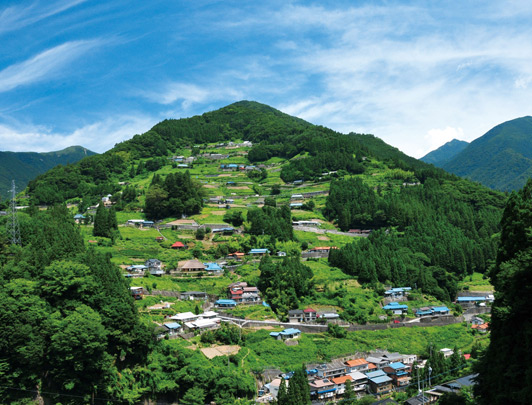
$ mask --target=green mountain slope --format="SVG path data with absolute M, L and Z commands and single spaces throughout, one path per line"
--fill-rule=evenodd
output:
M 88 156 L 96 154 L 80 146 L 72 146 L 59 151 L 42 153 L 30 152 L 0 152 L 0 198 L 4 198 L 8 196 L 8 189 L 10 189 L 12 180 L 16 181 L 17 190 L 21 190 L 26 187 L 27 183 L 38 175 L 60 164 L 63 165 L 70 163 L 74 163 Z
M 449 161 L 466 148 L 469 144 L 468 142 L 455 139 L 446 143 L 437 149 L 419 159 L 423 161 L 434 165 L 440 167 Z
M 441 165 L 445 170 L 481 183 L 491 188 L 506 191 L 515 190 L 523 186 L 528 178 L 532 176 L 532 116 L 527 116 L 503 123 L 495 127 L 479 138 L 470 143 L 464 150 L 447 163 Z

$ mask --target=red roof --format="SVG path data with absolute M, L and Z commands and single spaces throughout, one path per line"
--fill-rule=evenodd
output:
M 471 354 L 464 354 L 464 356 L 465 360 L 469 360 L 471 356 Z
M 170 247 L 175 248 L 179 248 L 184 247 L 184 244 L 182 242 L 178 241 L 176 242 Z
M 303 312 L 306 313 L 313 313 L 314 311 L 314 313 L 317 311 L 311 308 L 306 308 L 308 309 L 304 309 Z

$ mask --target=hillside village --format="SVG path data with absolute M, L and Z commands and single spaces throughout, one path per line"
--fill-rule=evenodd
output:
M 155 323 L 157 338 L 197 342 L 204 333 L 219 329 L 222 324 L 238 326 L 241 335 L 258 329 L 275 330 L 268 332 L 270 339 L 282 342 L 288 350 L 297 346 L 302 335 L 316 333 L 342 337 L 348 331 L 427 327 L 459 326 L 479 336 L 487 330 L 486 315 L 493 297 L 490 291 L 469 294 L 467 284 L 454 302 L 444 302 L 416 291 L 412 286 L 384 286 L 379 293 L 366 289 L 337 269 L 328 266 L 330 250 L 337 249 L 358 238 L 367 238 L 372 229 L 352 229 L 343 233 L 321 214 L 328 192 L 328 181 L 338 175 L 329 171 L 314 183 L 299 179 L 289 183 L 282 182 L 279 177 L 282 161 L 274 159 L 266 164 L 254 166 L 246 162 L 246 155 L 252 144 L 248 142 L 230 144 L 197 145 L 198 154 L 191 156 L 192 149 L 184 149 L 157 172 L 161 174 L 184 170 L 203 185 L 204 207 L 201 214 L 155 221 L 146 219 L 138 209 L 117 211 L 119 237 L 109 246 L 104 238 L 93 238 L 92 231 L 96 209 L 102 203 L 108 210 L 121 201 L 119 195 L 107 195 L 85 212 L 74 215 L 88 243 L 113 255 L 112 260 L 122 268 L 124 277 L 130 280 L 130 290 L 143 314 Z M 343 398 L 347 384 L 357 396 L 370 395 L 380 398 L 404 391 L 411 383 L 416 370 L 427 362 L 417 354 L 373 353 L 358 358 L 306 365 L 311 396 L 316 402 Z M 278 263 L 295 254 L 313 270 L 315 294 L 300 304 L 300 309 L 290 309 L 283 317 L 273 311 L 257 285 L 261 259 L 266 256 Z M 259 236 L 250 245 L 249 224 L 238 219 L 245 218 L 248 209 L 272 203 L 277 206 L 287 205 L 291 212 L 291 224 L 299 242 L 271 242 Z M 362 298 L 366 315 L 358 318 L 346 315 L 345 308 L 327 296 L 332 290 L 345 290 L 350 296 Z M 267 402 L 276 398 L 281 379 L 289 380 L 290 373 L 257 379 L 257 402 Z M 135 183 L 137 197 L 141 203 L 150 178 L 142 175 L 120 185 L 126 188 Z M 441 393 L 435 387 L 425 393 L 427 402 L 434 402 Z M 397 180 L 388 184 L 397 188 L 420 185 Z M 454 351 L 443 346 L 440 351 L 447 359 Z M 378 165 L 375 169 L 371 179 L 381 176 Z

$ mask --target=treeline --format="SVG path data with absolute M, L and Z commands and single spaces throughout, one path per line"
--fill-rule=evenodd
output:
M 360 227 L 375 228 L 369 238 L 356 241 L 340 249 L 331 251 L 329 259 L 331 265 L 343 269 L 346 273 L 357 276 L 362 283 L 373 283 L 377 282 L 416 286 L 442 300 L 448 301 L 454 298 L 457 288 L 457 281 L 472 272 L 485 272 L 490 260 L 494 260 L 497 242 L 493 237 L 499 230 L 498 224 L 504 199 L 504 195 L 475 189 L 475 185 L 468 184 L 470 188 L 462 193 L 461 183 L 428 179 L 423 186 L 403 188 L 397 192 L 389 189 L 385 192 L 371 189 L 358 178 L 333 182 L 326 204 L 325 214 L 329 219 L 336 220 L 342 230 Z
M 146 217 L 150 219 L 159 219 L 169 217 L 176 217 L 180 218 L 183 215 L 191 215 L 200 213 L 203 206 L 203 191 L 200 184 L 192 180 L 188 171 L 168 174 L 165 178 L 157 174 L 154 175 L 151 183 L 146 195 L 144 210 Z
M 282 318 L 286 319 L 289 310 L 297 308 L 302 298 L 311 296 L 313 293 L 313 285 L 312 281 L 313 273 L 311 268 L 301 263 L 299 257 L 293 258 L 286 258 L 280 263 L 273 263 L 269 256 L 263 256 L 259 267 L 260 273 L 259 281 L 257 285 L 265 299 L 276 313 Z
M 288 205 L 284 205 L 279 208 L 273 207 L 265 204 L 262 208 L 258 208 L 250 209 L 247 213 L 247 220 L 250 224 L 248 232 L 252 235 L 268 235 L 272 238 L 273 242 L 278 241 L 286 242 L 294 239 L 290 208 Z
M 185 404 L 216 403 L 228 405 L 249 403 L 255 392 L 255 383 L 252 375 L 240 368 L 241 358 L 232 355 L 228 366 L 226 358 L 207 359 L 202 353 L 183 349 L 155 339 L 153 324 L 141 321 L 129 289 L 129 283 L 107 256 L 85 248 L 79 229 L 65 206 L 57 206 L 46 211 L 30 210 L 31 215 L 19 214 L 23 247 L 9 245 L 5 233 L 5 218 L 0 221 L 0 312 L 0 397 L 3 403 L 22 405 L 39 401 L 46 403 L 78 404 L 118 402 L 132 404 L 153 400 Z M 225 326 L 215 336 L 221 341 L 238 343 L 241 337 L 237 327 Z
M 151 330 L 141 323 L 128 288 L 128 284 L 115 265 L 111 264 L 108 257 L 100 255 L 91 250 L 86 251 L 79 231 L 66 208 L 59 206 L 45 212 L 35 212 L 32 217 L 20 216 L 23 248 L 4 246 L 0 253 L 0 281 L 4 287 L 0 291 L 0 317 L 3 325 L 0 329 L 0 397 L 7 403 L 14 403 L 29 396 L 36 387 L 40 387 L 50 401 L 65 403 L 88 403 L 96 393 L 105 393 L 113 375 L 126 367 L 145 362 L 153 344 Z M 63 397 L 52 393 L 64 393 L 72 396 Z

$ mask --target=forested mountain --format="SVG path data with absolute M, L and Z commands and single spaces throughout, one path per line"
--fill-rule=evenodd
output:
M 491 188 L 503 191 L 509 191 L 521 188 L 532 175 L 532 116 L 526 116 L 503 123 L 495 127 L 479 138 L 473 141 L 461 152 L 448 162 L 441 165 L 444 169 L 455 174 L 481 183 Z
M 15 180 L 17 189 L 19 191 L 26 187 L 29 181 L 33 179 L 38 175 L 43 173 L 55 166 L 78 162 L 81 159 L 95 154 L 95 153 L 80 146 L 72 146 L 59 151 L 42 153 L 30 152 L 0 152 L 0 198 L 6 198 L 11 187 L 12 180 Z
M 40 204 L 51 204 L 71 199 L 105 195 L 119 190 L 118 182 L 128 180 L 140 170 L 155 171 L 161 166 L 161 160 L 179 149 L 209 142 L 220 142 L 240 139 L 252 141 L 254 145 L 247 156 L 250 162 L 261 162 L 275 156 L 288 159 L 302 157 L 307 159 L 293 159 L 280 175 L 285 182 L 302 178 L 313 180 L 327 172 L 341 170 L 346 173 L 362 173 L 361 160 L 367 156 L 372 156 L 397 168 L 412 170 L 420 180 L 431 173 L 438 176 L 447 176 L 444 172 L 408 156 L 373 136 L 352 133 L 347 136 L 320 126 L 316 126 L 259 103 L 247 101 L 241 101 L 215 111 L 185 119 L 163 121 L 144 134 L 135 136 L 102 154 L 88 157 L 75 164 L 57 167 L 31 181 L 28 190 L 33 202 Z M 142 168 L 136 167 L 132 172 L 131 165 L 141 159 Z
M 449 161 L 468 146 L 469 144 L 468 142 L 454 139 L 443 145 L 437 149 L 419 159 L 423 161 L 434 165 L 440 167 Z
M 477 368 L 479 385 L 475 386 L 479 404 L 493 405 L 512 404 L 529 404 L 532 396 L 532 387 L 531 383 L 532 367 L 530 360 L 532 356 L 532 347 L 529 343 L 532 339 L 532 322 L 528 314 L 529 298 L 532 293 L 532 238 L 530 231 L 532 224 L 532 182 L 530 179 L 522 190 L 512 193 L 505 209 L 501 223 L 501 241 L 498 251 L 496 264 L 490 274 L 492 282 L 496 289 L 495 301 L 492 309 L 491 336 L 490 345 Z M 505 364 L 502 368 L 494 367 L 495 364 Z
M 485 274 L 496 257 L 500 217 L 507 196 L 405 155 L 372 135 L 344 134 L 294 118 L 259 103 L 244 101 L 193 118 L 162 121 L 146 133 L 119 144 L 104 154 L 87 157 L 75 164 L 56 167 L 32 180 L 27 189 L 31 203 L 51 204 L 49 211 L 39 212 L 33 204 L 19 215 L 23 246 L 8 245 L 7 217 L 0 217 L 0 281 L 5 287 L 0 293 L 0 317 L 6 325 L 0 346 L 0 396 L 11 403 L 25 403 L 37 386 L 47 401 L 67 403 L 111 402 L 136 403 L 148 400 L 187 403 L 245 404 L 253 399 L 256 381 L 250 370 L 261 372 L 262 367 L 277 366 L 260 359 L 273 343 L 292 350 L 281 342 L 260 340 L 266 350 L 253 352 L 248 343 L 258 339 L 230 324 L 191 340 L 199 344 L 218 343 L 243 345 L 239 355 L 208 359 L 198 350 L 190 350 L 190 341 L 153 339 L 153 322 L 164 322 L 163 313 L 152 315 L 140 301 L 134 304 L 120 266 L 158 257 L 170 270 L 177 267 L 180 259 L 227 260 L 230 253 L 248 257 L 234 271 L 242 280 L 258 287 L 270 306 L 257 305 L 269 315 L 285 321 L 290 310 L 315 303 L 337 308 L 342 321 L 364 324 L 392 317 L 379 305 L 385 285 L 412 286 L 414 296 L 452 306 L 460 282 L 475 272 Z M 134 280 L 148 290 L 205 291 L 211 296 L 224 297 L 234 274 L 150 277 L 149 273 Z M 329 258 L 301 262 L 301 252 L 311 246 L 328 246 Z M 317 219 L 326 233 L 316 234 L 293 227 L 293 221 Z M 130 219 L 163 221 L 164 228 L 117 226 Z M 182 216 L 201 225 L 197 231 L 172 229 Z M 208 228 L 222 221 L 240 229 L 225 236 Z M 63 203 L 78 202 L 78 212 L 87 216 L 76 226 L 73 220 L 75 210 L 68 212 Z M 251 249 L 265 249 L 271 252 L 257 267 Z M 372 229 L 368 238 L 340 233 L 354 228 Z M 175 307 L 164 314 L 190 309 L 188 300 L 175 300 Z M 171 249 L 174 240 L 190 245 L 190 249 Z M 94 216 L 86 206 L 100 202 Z M 177 156 L 191 165 L 178 167 Z M 237 167 L 227 171 L 227 161 Z

